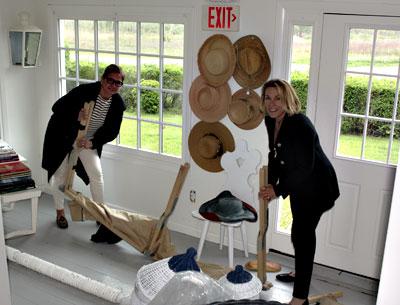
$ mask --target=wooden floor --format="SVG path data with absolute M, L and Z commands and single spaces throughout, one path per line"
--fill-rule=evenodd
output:
M 152 263 L 152 259 L 140 253 L 123 241 L 115 245 L 101 244 L 95 244 L 89 240 L 91 235 L 98 229 L 94 222 L 70 222 L 70 227 L 66 230 L 58 229 L 55 224 L 55 213 L 51 196 L 43 194 L 39 200 L 38 223 L 38 229 L 35 235 L 19 237 L 5 241 L 7 245 L 68 269 L 112 286 L 122 288 L 126 298 L 123 304 L 127 303 L 134 284 L 137 271 L 142 265 Z M 9 262 L 10 285 L 13 305 L 66 305 L 113 304 L 109 302 L 58 282 L 28 269 L 15 263 Z M 376 293 L 378 282 L 315 264 L 310 294 L 317 294 L 341 290 L 345 296 L 338 301 L 345 305 L 372 305 L 376 303 Z M 11 212 L 3 212 L 5 233 L 30 226 L 30 204 L 19 201 Z M 272 282 L 274 286 L 269 290 L 261 293 L 261 298 L 268 300 L 276 300 L 282 302 L 287 302 L 291 299 L 292 285 L 275 281 L 275 274 L 268 273 L 268 280 Z M 220 251 L 217 244 L 206 241 L 201 259 L 206 262 L 227 265 L 227 247 Z M 172 231 L 172 238 L 178 253 L 183 253 L 190 246 L 197 247 L 198 238 L 192 237 Z M 282 264 L 284 272 L 291 270 L 293 263 L 293 258 L 271 252 L 269 259 Z M 255 255 L 245 258 L 242 251 L 235 250 L 235 264 L 244 264 L 250 259 L 255 259 Z

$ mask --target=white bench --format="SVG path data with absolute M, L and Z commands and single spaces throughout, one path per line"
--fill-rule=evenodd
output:
M 20 230 L 16 230 L 8 233 L 4 235 L 4 238 L 7 239 L 18 236 L 28 235 L 36 233 L 37 219 L 38 198 L 39 198 L 41 194 L 41 190 L 35 188 L 32 189 L 22 190 L 21 191 L 13 192 L 2 194 L 0 194 L 0 201 L 1 205 L 7 204 L 11 204 L 16 203 L 20 201 L 30 199 L 31 205 L 31 229 Z

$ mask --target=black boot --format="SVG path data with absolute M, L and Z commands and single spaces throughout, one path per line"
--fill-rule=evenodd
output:
M 119 242 L 120 240 L 121 242 L 121 238 L 115 234 L 105 226 L 104 225 L 100 225 L 100 226 L 96 233 L 92 235 L 90 240 L 96 243 L 99 243 L 106 242 L 109 244 L 114 244 Z

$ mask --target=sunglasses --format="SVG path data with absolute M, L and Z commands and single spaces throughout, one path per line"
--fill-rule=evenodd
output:
M 118 80 L 112 79 L 114 78 L 106 77 L 106 80 L 107 84 L 112 85 L 116 85 L 114 86 L 121 87 L 123 84 L 123 82 Z

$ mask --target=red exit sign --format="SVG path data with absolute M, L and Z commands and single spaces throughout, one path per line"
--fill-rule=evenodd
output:
M 230 6 L 208 5 L 204 5 L 202 12 L 202 30 L 214 30 L 219 31 L 217 30 L 228 31 L 239 31 L 239 26 L 240 6 Z

